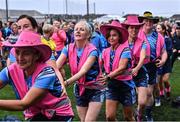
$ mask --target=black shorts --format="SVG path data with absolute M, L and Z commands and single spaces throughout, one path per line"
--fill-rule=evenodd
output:
M 156 84 L 157 83 L 156 79 L 157 75 L 157 68 L 154 62 L 149 62 L 151 63 L 145 64 L 145 68 L 146 67 L 149 77 L 148 84 L 151 85 Z
M 167 73 L 171 73 L 172 71 L 172 61 L 170 57 L 168 57 L 165 63 L 162 67 L 158 68 L 157 72 L 158 70 L 158 75 L 163 75 Z

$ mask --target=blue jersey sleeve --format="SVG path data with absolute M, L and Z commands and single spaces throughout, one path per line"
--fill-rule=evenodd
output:
M 5 68 L 2 70 L 1 69 L 0 75 L 0 79 L 3 83 L 3 85 L 5 85 L 9 83 L 9 78 L 8 71 L 7 67 Z
M 98 57 L 98 51 L 97 50 L 93 50 L 90 54 L 89 56 L 93 56 Z
M 67 56 L 66 57 L 68 56 L 68 51 L 67 47 L 64 47 L 62 51 L 63 54 Z
M 53 89 L 53 85 L 56 79 L 56 75 L 54 70 L 52 68 L 48 67 L 49 68 L 46 68 L 40 73 L 35 81 L 34 86 L 34 87 L 39 88 L 49 89 Z
M 60 82 L 55 72 L 51 67 L 48 67 L 44 69 L 38 76 L 35 82 L 34 87 L 39 88 L 46 89 L 50 90 L 49 91 L 53 96 L 60 97 L 62 92 L 62 87 Z
M 126 58 L 131 59 L 131 52 L 129 48 L 125 48 L 122 53 L 121 56 L 121 58 Z
M 146 49 L 147 47 L 147 45 L 145 41 L 144 41 L 142 45 L 142 49 Z

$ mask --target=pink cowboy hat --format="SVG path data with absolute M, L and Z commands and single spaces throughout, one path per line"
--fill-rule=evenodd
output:
M 101 26 L 100 29 L 101 33 L 106 37 L 107 33 L 110 29 L 115 29 L 119 31 L 122 35 L 122 43 L 126 41 L 127 41 L 128 37 L 128 31 L 123 27 L 122 26 L 120 22 L 116 21 L 112 21 L 112 23 L 110 24 L 106 24 Z
M 123 26 L 127 28 L 127 26 L 138 26 L 139 27 L 143 25 L 145 23 L 139 23 L 138 16 L 134 15 L 131 15 L 127 16 L 127 17 L 124 23 L 122 23 L 122 27 Z
M 21 32 L 16 43 L 14 44 L 12 44 L 7 41 L 3 42 L 3 46 L 14 47 L 12 50 L 14 50 L 14 48 L 23 47 L 31 47 L 36 49 L 41 53 L 41 57 L 40 61 L 45 62 L 50 58 L 52 52 L 49 46 L 46 45 L 41 43 L 41 39 L 40 35 L 37 34 L 37 33 L 30 31 L 24 31 L 22 32 Z M 11 52 L 15 54 L 15 51 L 13 51 Z

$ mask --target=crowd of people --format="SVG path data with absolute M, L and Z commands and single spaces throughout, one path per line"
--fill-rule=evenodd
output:
M 74 91 L 76 109 L 80 121 L 96 121 L 105 100 L 105 115 L 107 121 L 117 121 L 118 104 L 122 104 L 123 114 L 125 121 L 136 121 L 141 122 L 145 116 L 146 121 L 150 121 L 157 120 L 152 116 L 153 110 L 153 106 L 161 106 L 161 99 L 166 99 L 168 102 L 171 98 L 171 86 L 169 80 L 173 65 L 175 61 L 180 55 L 180 23 L 173 24 L 168 21 L 160 21 L 159 18 L 153 16 L 151 12 L 147 11 L 141 16 L 134 15 L 129 14 L 124 22 L 120 22 L 117 20 L 113 20 L 108 23 L 98 23 L 88 22 L 84 19 L 77 22 L 70 22 L 55 20 L 51 23 L 38 24 L 36 20 L 32 16 L 26 15 L 21 15 L 16 22 L 7 22 L 5 27 L 0 21 L 0 48 L 1 52 L 0 57 L 0 89 L 7 85 L 11 85 L 15 93 L 17 100 L 0 100 L 0 109 L 5 110 L 24 111 L 25 120 L 35 121 L 43 121 L 47 120 L 56 121 L 72 121 L 74 117 L 74 113 L 71 101 L 66 90 L 70 85 L 74 85 Z M 64 65 L 69 67 L 68 71 L 64 69 Z M 70 70 L 71 77 L 66 76 Z

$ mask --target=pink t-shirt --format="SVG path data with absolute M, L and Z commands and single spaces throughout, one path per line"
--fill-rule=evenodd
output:
M 54 39 L 56 46 L 56 51 L 61 51 L 63 48 L 65 44 L 66 40 L 67 39 L 66 34 L 64 30 L 58 30 L 58 32 L 54 32 L 51 38 L 52 38 L 53 41 Z

